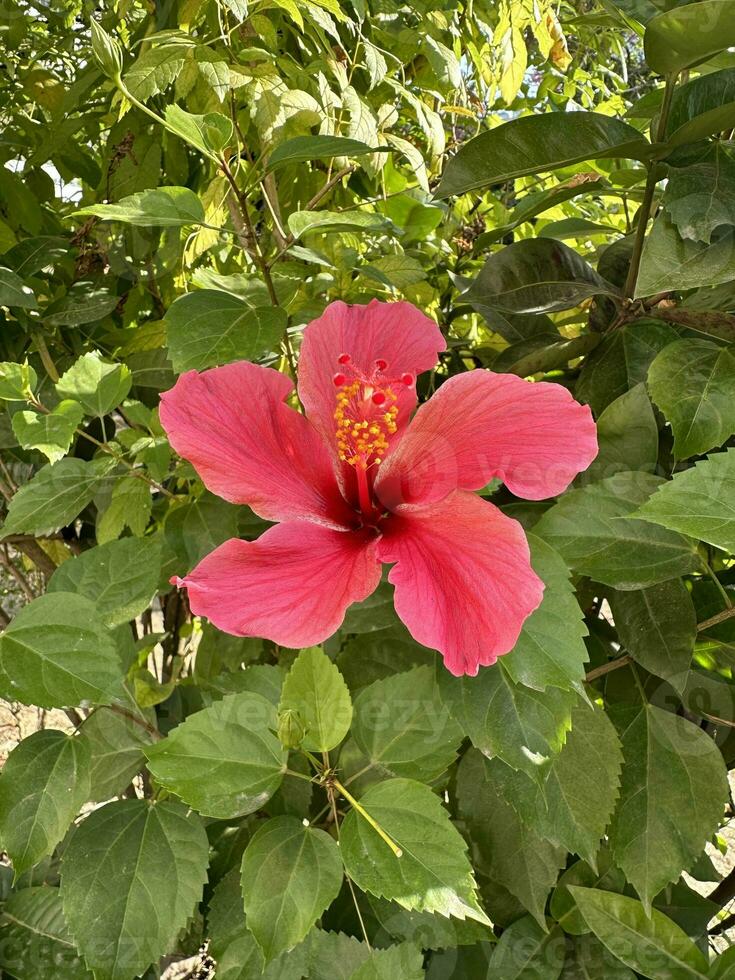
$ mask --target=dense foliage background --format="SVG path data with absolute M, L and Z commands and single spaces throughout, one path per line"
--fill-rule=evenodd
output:
M 14 713 L 36 705 L 42 723 L 10 752 L 0 779 L 0 837 L 8 859 L 0 869 L 0 966 L 16 980 L 158 977 L 171 960 L 188 960 L 176 976 L 282 980 L 350 978 L 723 978 L 735 976 L 735 955 L 725 950 L 735 883 L 727 847 L 732 804 L 726 771 L 735 764 L 735 508 L 735 143 L 735 0 L 500 0 L 169 0 L 2 2 L 0 186 L 0 490 L 3 499 L 0 694 Z M 438 321 L 450 346 L 422 396 L 450 375 L 481 367 L 567 385 L 598 419 L 601 455 L 560 499 L 527 504 L 492 484 L 485 493 L 526 527 L 546 595 L 512 652 L 474 678 L 454 679 L 398 623 L 387 584 L 349 615 L 325 648 L 297 652 L 228 636 L 195 619 L 169 582 L 230 536 L 257 537 L 265 523 L 204 491 L 192 468 L 173 455 L 157 418 L 158 396 L 183 372 L 246 358 L 294 373 L 303 326 L 333 300 L 360 301 L 407 298 Z

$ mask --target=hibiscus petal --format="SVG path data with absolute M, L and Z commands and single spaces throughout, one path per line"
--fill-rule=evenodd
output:
M 322 642 L 338 629 L 350 604 L 365 599 L 379 585 L 381 570 L 375 554 L 376 537 L 365 532 L 337 531 L 308 522 L 296 521 L 273 526 L 254 543 L 232 538 L 203 559 L 192 572 L 175 583 L 187 588 L 191 609 L 196 615 L 205 616 L 218 628 L 234 635 L 264 637 L 289 648 L 302 648 Z
M 376 491 L 385 505 L 392 509 L 402 504 L 427 503 L 439 500 L 455 489 L 477 490 L 499 476 L 515 495 L 535 501 L 560 494 L 597 456 L 596 428 L 589 408 L 576 402 L 565 387 L 547 382 L 529 383 L 516 376 L 477 370 L 450 378 L 417 412 L 408 429 L 382 466 L 376 482 Z
M 427 507 L 404 510 L 384 521 L 384 535 L 377 548 L 380 561 L 395 563 L 388 578 L 395 587 L 395 609 L 416 640 L 443 653 L 445 665 L 453 675 L 476 674 L 480 665 L 491 665 L 500 656 L 510 651 L 517 641 L 523 622 L 541 602 L 544 585 L 531 568 L 528 544 L 520 524 L 506 516 L 493 505 L 472 494 L 460 490 L 439 503 Z
M 378 360 L 386 361 L 385 374 L 396 379 L 406 372 L 414 377 L 436 365 L 438 352 L 446 350 L 446 343 L 436 323 L 408 302 L 385 303 L 373 300 L 367 305 L 350 305 L 340 302 L 331 303 L 320 317 L 305 328 L 299 363 L 299 394 L 308 416 L 329 443 L 334 442 L 335 374 L 341 371 L 350 376 L 351 367 L 364 375 L 371 375 Z M 405 426 L 416 404 L 416 388 L 397 385 L 398 427 Z M 351 361 L 345 369 L 337 362 L 341 354 L 349 354 Z
M 173 389 L 161 396 L 160 419 L 174 449 L 193 464 L 208 489 L 231 502 L 250 505 L 257 514 L 270 521 L 307 517 L 332 526 L 346 527 L 352 525 L 355 516 L 340 494 L 329 452 L 312 425 L 283 401 L 293 389 L 292 381 L 279 372 L 243 361 L 199 373 L 191 371 L 181 375 Z

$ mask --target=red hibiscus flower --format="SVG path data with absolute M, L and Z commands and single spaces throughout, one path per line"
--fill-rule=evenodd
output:
M 390 564 L 397 613 L 417 641 L 441 652 L 452 674 L 473 674 L 513 648 L 523 623 L 541 601 L 544 586 L 530 566 L 528 545 L 520 524 L 474 493 L 497 476 L 518 496 L 536 500 L 560 494 L 597 454 L 595 426 L 588 408 L 575 402 L 565 387 L 477 369 L 448 379 L 416 413 L 416 375 L 433 368 L 446 344 L 436 324 L 407 302 L 371 302 L 366 307 L 333 303 L 305 331 L 299 365 L 299 391 L 306 417 L 284 403 L 294 387 L 285 374 L 247 362 L 182 375 L 161 401 L 161 420 L 176 451 L 191 462 L 209 490 L 236 504 L 248 504 L 259 516 L 278 523 L 252 543 L 233 538 L 217 548 L 176 584 L 187 587 L 192 610 L 232 635 L 261 636 L 293 649 L 317 644 L 338 630 L 348 606 L 369 596 L 380 582 L 382 563 Z

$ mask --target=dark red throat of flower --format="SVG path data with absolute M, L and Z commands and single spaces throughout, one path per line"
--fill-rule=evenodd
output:
M 376 359 L 372 374 L 364 374 L 354 367 L 349 354 L 342 354 L 338 359 L 340 370 L 332 377 L 336 390 L 336 406 L 334 411 L 335 431 L 339 458 L 355 469 L 361 510 L 365 516 L 372 516 L 375 510 L 371 498 L 371 479 L 367 476 L 370 469 L 379 465 L 389 447 L 391 438 L 396 432 L 399 412 L 397 392 L 403 387 L 413 387 L 415 380 L 413 375 L 405 373 L 395 378 L 388 373 L 389 364 L 383 359 Z

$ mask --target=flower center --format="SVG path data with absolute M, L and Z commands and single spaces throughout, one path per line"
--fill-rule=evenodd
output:
M 399 413 L 397 390 L 402 386 L 413 387 L 414 376 L 406 373 L 395 379 L 387 374 L 388 364 L 382 357 L 374 361 L 374 370 L 368 375 L 354 369 L 349 354 L 342 354 L 338 359 L 340 370 L 332 377 L 336 388 L 336 406 L 334 411 L 335 431 L 340 460 L 363 471 L 380 463 L 389 446 L 389 439 L 397 431 L 397 417 Z

